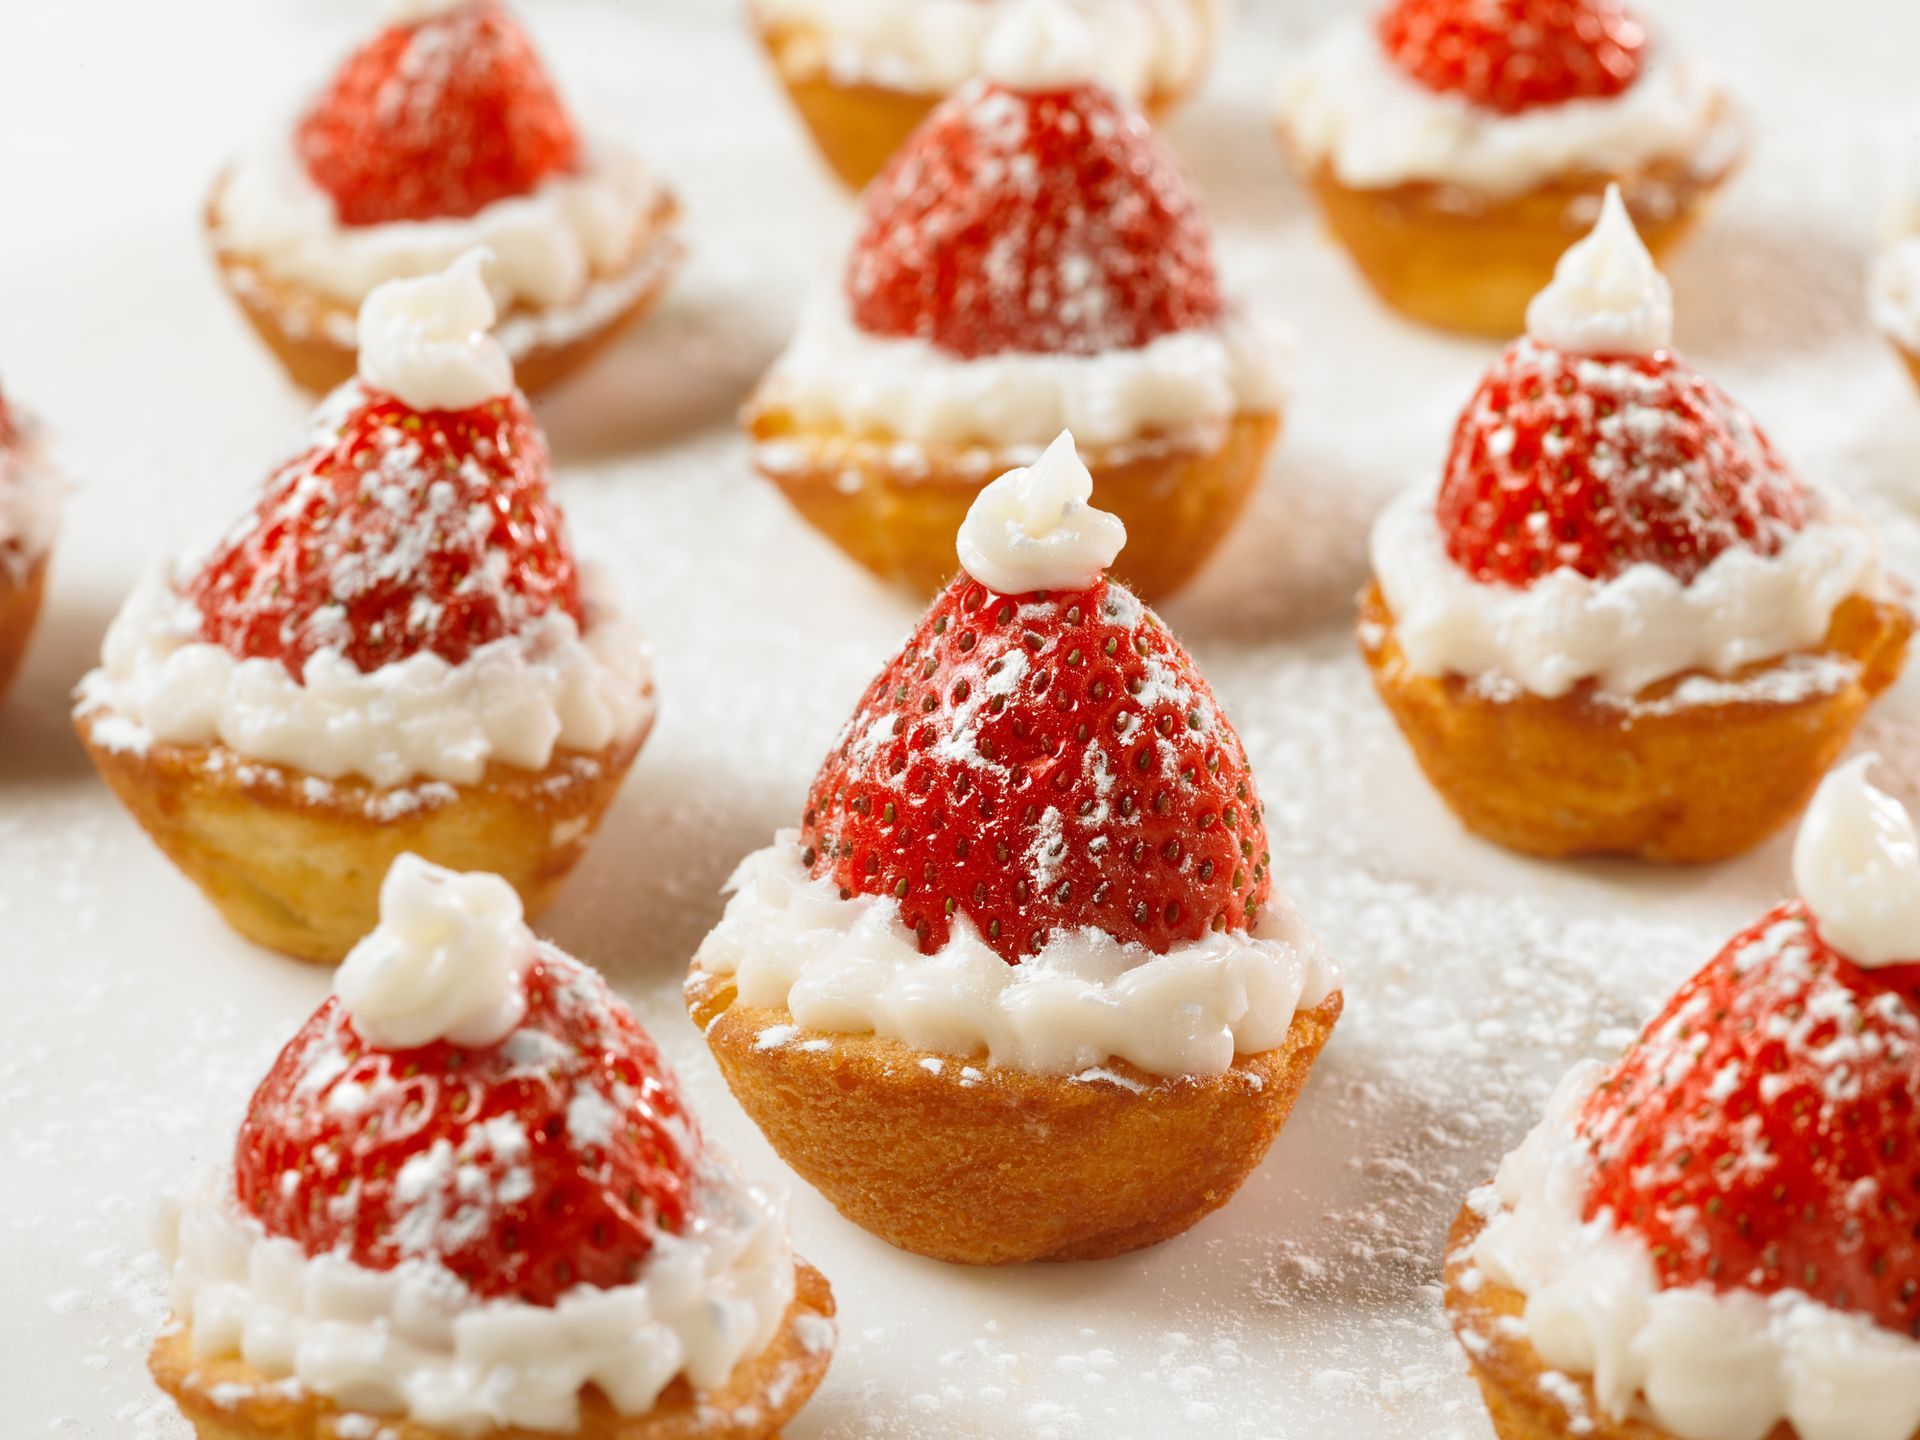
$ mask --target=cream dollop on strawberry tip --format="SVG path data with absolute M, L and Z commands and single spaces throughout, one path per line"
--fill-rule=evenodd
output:
M 1027 0 L 1008 9 L 990 28 L 981 53 L 983 77 L 1015 91 L 1042 92 L 1070 89 L 1097 79 L 1096 46 L 1086 18 L 1062 0 Z
M 956 547 L 962 568 L 991 591 L 1008 596 L 1043 590 L 1080 590 L 1091 586 L 1112 563 L 1126 542 L 1126 527 L 1118 517 L 1091 506 L 1092 476 L 1079 456 L 1072 434 L 1064 430 L 1033 465 L 1008 471 L 984 487 L 974 501 L 958 533 Z
M 1552 282 L 1531 300 L 1527 314 L 1528 333 L 1535 341 L 1566 353 L 1600 357 L 1649 356 L 1672 345 L 1674 313 L 1671 287 L 1638 234 L 1616 184 L 1609 186 L 1594 230 L 1560 256 Z
M 476 0 L 386 0 L 384 10 L 389 23 L 400 25 L 412 25 L 447 14 L 478 2 Z
M 1870 968 L 1920 960 L 1920 837 L 1905 806 L 1867 781 L 1867 772 L 1879 757 L 1868 753 L 1834 769 L 1823 781 L 1800 826 L 1793 852 L 1793 876 L 1824 940 L 1855 963 Z
M 388 281 L 372 290 L 360 307 L 357 324 L 359 378 L 367 387 L 393 396 L 415 410 L 463 410 L 511 393 L 514 384 L 511 358 L 490 331 L 498 316 L 483 274 L 492 254 L 478 247 L 468 251 L 440 273 Z
M 382 1049 L 405 1049 L 444 1040 L 464 1046 L 487 1046 L 506 1038 L 524 1017 L 526 1005 L 522 976 L 537 947 L 516 892 L 504 879 L 488 873 L 455 873 L 408 852 L 395 860 L 381 887 L 379 924 L 346 956 L 334 978 L 334 990 L 362 1039 Z

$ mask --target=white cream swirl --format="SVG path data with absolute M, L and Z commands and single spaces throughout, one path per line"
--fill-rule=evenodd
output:
M 1022 595 L 1041 590 L 1079 590 L 1089 587 L 1107 570 L 1126 543 L 1127 532 L 1120 518 L 1092 506 L 1093 479 L 1076 450 L 1073 435 L 1063 431 L 1032 466 L 1010 470 L 984 487 L 972 503 L 957 535 L 956 549 L 962 568 L 997 595 Z
M 57 531 L 61 502 L 65 487 L 59 473 L 41 456 L 33 422 L 15 412 L 17 443 L 10 449 L 0 449 L 0 574 L 17 575 L 39 560 L 50 547 Z
M 287 1379 L 350 1410 L 403 1415 L 437 1433 L 471 1436 L 509 1427 L 570 1433 L 578 1431 L 580 1392 L 594 1385 L 620 1415 L 645 1415 L 678 1374 L 702 1391 L 723 1385 L 739 1364 L 763 1351 L 777 1333 L 794 1294 L 794 1264 L 782 1207 L 766 1193 L 713 1170 L 701 1176 L 693 1218 L 680 1236 L 661 1234 L 634 1282 L 609 1290 L 577 1285 L 550 1308 L 515 1300 L 480 1300 L 438 1262 L 413 1258 L 388 1271 L 372 1271 L 335 1254 L 308 1255 L 292 1240 L 271 1236 L 234 1204 L 230 1175 L 162 1215 L 158 1244 L 170 1269 L 172 1308 L 189 1329 L 192 1354 L 205 1361 L 235 1354 L 271 1380 Z
M 1064 0 L 1018 0 L 995 20 L 983 46 L 982 76 L 1014 90 L 1035 92 L 1067 89 L 1097 80 L 1097 59 L 1092 30 L 1087 17 Z
M 1538 106 L 1510 115 L 1474 106 L 1459 96 L 1432 91 L 1396 70 L 1368 23 L 1336 27 L 1283 80 L 1277 103 L 1280 126 L 1297 158 L 1309 168 L 1326 164 L 1341 183 L 1355 189 L 1380 189 L 1420 182 L 1456 185 L 1503 197 L 1576 172 L 1623 174 L 1660 158 L 1692 158 L 1703 164 L 1722 162 L 1712 149 L 1720 142 L 1727 102 L 1721 84 L 1656 38 L 1635 81 L 1617 96 Z
M 1485 1278 L 1525 1294 L 1524 1332 L 1544 1365 L 1565 1373 L 1591 1378 L 1599 1407 L 1614 1418 L 1635 1415 L 1643 1404 L 1658 1425 L 1684 1440 L 1759 1440 L 1787 1420 L 1801 1440 L 1908 1440 L 1920 1426 L 1920 1343 L 1791 1290 L 1769 1296 L 1694 1288 L 1660 1289 L 1643 1241 L 1617 1228 L 1609 1212 L 1583 1220 L 1592 1161 L 1574 1126 L 1602 1067 L 1589 1062 L 1567 1075 L 1539 1125 L 1501 1165 L 1494 1189 L 1477 1193 L 1471 1202 L 1487 1222 L 1471 1251 L 1471 1285 Z
M 1867 772 L 1879 757 L 1868 753 L 1834 769 L 1823 781 L 1801 823 L 1792 855 L 1795 883 L 1814 916 L 1822 938 L 1858 965 L 1871 968 L 1920 960 L 1920 836 L 1905 806 L 1867 781 Z
M 1533 299 L 1527 310 L 1527 330 L 1534 340 L 1570 355 L 1649 357 L 1673 345 L 1674 307 L 1671 287 L 1642 241 L 1625 206 L 1618 184 L 1609 184 L 1598 221 L 1590 234 L 1566 251 L 1558 261 L 1552 282 Z
M 1696 669 L 1723 676 L 1750 664 L 1816 645 L 1825 637 L 1835 609 L 1850 595 L 1879 590 L 1878 546 L 1869 527 L 1829 502 L 1827 519 L 1807 526 L 1771 557 L 1735 546 L 1720 554 L 1687 584 L 1653 564 L 1637 564 L 1603 582 L 1562 566 L 1523 588 L 1478 582 L 1448 556 L 1429 491 L 1409 491 L 1388 503 L 1370 539 L 1373 570 L 1394 617 L 1396 638 L 1410 668 L 1428 675 L 1503 676 L 1538 696 L 1556 697 L 1591 679 L 1606 691 L 1628 696 L 1664 678 Z
M 385 788 L 419 777 L 459 784 L 478 781 L 491 760 L 534 772 L 546 768 L 557 750 L 591 753 L 638 732 L 652 717 L 654 705 L 646 645 L 635 628 L 619 615 L 606 582 L 592 567 L 583 567 L 584 633 L 562 610 L 549 611 L 516 634 L 482 645 L 456 666 L 427 651 L 364 673 L 336 650 L 315 653 L 297 682 L 277 660 L 242 659 L 200 638 L 200 615 L 161 570 L 144 576 L 106 633 L 101 665 L 82 680 L 78 712 L 114 716 L 113 743 L 129 748 L 160 742 L 186 745 L 222 744 L 245 758 L 284 765 L 327 780 L 357 774 Z
M 490 332 L 497 315 L 483 275 L 491 253 L 477 249 L 467 251 L 442 272 L 384 282 L 372 291 L 360 307 L 357 324 L 359 377 L 368 388 L 392 395 L 414 410 L 466 410 L 513 392 L 513 361 Z
M 773 366 L 753 401 L 756 408 L 786 409 L 801 427 L 827 425 L 855 434 L 873 434 L 929 445 L 986 447 L 997 452 L 1042 448 L 1070 429 L 1082 446 L 1101 447 L 1227 423 L 1240 414 L 1271 413 L 1284 402 L 1286 345 L 1246 313 L 1231 313 L 1214 326 L 1165 334 L 1140 347 L 1084 356 L 1012 352 L 967 359 L 948 354 L 923 340 L 876 337 L 857 329 L 838 286 L 809 305 L 789 347 Z
M 1054 932 L 1039 953 L 1011 966 L 983 942 L 964 915 L 956 916 L 950 941 L 935 955 L 924 955 L 889 897 L 841 898 L 837 885 L 808 876 L 794 832 L 783 832 L 772 845 L 745 858 L 728 884 L 732 894 L 723 917 L 694 956 L 694 974 L 732 976 L 745 1005 L 787 1008 L 800 1028 L 829 1033 L 880 1035 L 926 1051 L 963 1057 L 985 1053 L 991 1063 L 1039 1074 L 1074 1074 L 1117 1057 L 1153 1075 L 1218 1075 L 1230 1068 L 1235 1057 L 1282 1045 L 1296 1013 L 1320 1005 L 1340 984 L 1339 972 L 1289 904 L 1276 896 L 1251 933 L 1216 932 L 1159 956 L 1091 929 Z

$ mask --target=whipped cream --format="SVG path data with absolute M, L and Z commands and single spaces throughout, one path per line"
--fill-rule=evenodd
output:
M 1557 264 L 1552 282 L 1531 301 L 1526 315 L 1529 334 L 1540 343 L 1571 355 L 1649 357 L 1672 346 L 1674 319 L 1673 292 L 1640 237 L 1622 199 L 1618 184 L 1608 185 L 1599 220 L 1590 234 L 1565 252 Z
M 1298 160 L 1308 167 L 1328 166 L 1342 185 L 1370 190 L 1420 182 L 1457 185 L 1495 195 L 1510 195 L 1574 173 L 1627 173 L 1659 159 L 1695 157 L 1708 144 L 1716 144 L 1727 105 L 1722 85 L 1655 38 L 1636 81 L 1617 96 L 1533 107 L 1513 116 L 1477 107 L 1459 96 L 1432 91 L 1398 71 L 1383 51 L 1370 23 L 1349 23 L 1332 30 L 1283 81 L 1277 103 L 1280 126 Z
M 1615 1418 L 1645 1413 L 1682 1440 L 1760 1440 L 1785 1419 L 1802 1440 L 1908 1440 L 1920 1426 L 1920 1343 L 1790 1290 L 1769 1296 L 1694 1288 L 1658 1289 L 1655 1268 L 1642 1240 L 1616 1226 L 1609 1211 L 1582 1220 L 1591 1174 L 1591 1157 L 1576 1131 L 1577 1116 L 1603 1068 L 1590 1062 L 1568 1074 L 1540 1124 L 1501 1166 L 1494 1187 L 1469 1201 L 1487 1224 L 1469 1252 L 1476 1274 L 1525 1294 L 1524 1333 L 1546 1367 L 1591 1378 L 1598 1405 Z
M 1920 235 L 1894 241 L 1875 261 L 1869 281 L 1869 300 L 1874 320 L 1884 334 L 1907 352 L 1920 354 Z
M 475 2 L 475 0 L 385 0 L 384 7 L 387 17 L 391 23 L 403 25 L 415 24 L 453 12 Z
M 1812 912 L 1822 938 L 1855 963 L 1869 968 L 1920 960 L 1920 835 L 1905 807 L 1867 781 L 1867 771 L 1879 758 L 1868 753 L 1834 769 L 1823 781 L 1800 826 L 1793 853 L 1795 884 Z
M 1318 1006 L 1339 986 L 1339 972 L 1291 907 L 1276 896 L 1250 933 L 1214 932 L 1160 956 L 1092 929 L 1054 932 L 1039 953 L 1011 966 L 985 944 L 964 914 L 954 916 L 950 941 L 935 955 L 923 955 L 892 898 L 857 895 L 843 901 L 837 884 L 808 875 L 795 831 L 785 831 L 772 845 L 745 858 L 728 884 L 732 894 L 723 917 L 695 955 L 693 985 L 701 974 L 734 976 L 741 1004 L 787 1009 L 803 1030 L 880 1035 L 923 1050 L 965 1057 L 985 1052 L 991 1063 L 1038 1074 L 1074 1074 L 1116 1057 L 1154 1075 L 1218 1075 L 1230 1068 L 1236 1054 L 1255 1054 L 1282 1045 L 1296 1012 Z
M 982 76 L 1016 91 L 1034 92 L 1062 90 L 1093 82 L 1098 78 L 1093 33 L 1087 17 L 1063 0 L 1020 0 L 996 19 L 982 49 Z
M 213 198 L 214 239 L 218 248 L 253 261 L 272 277 L 308 286 L 347 306 L 356 306 L 385 281 L 440 272 L 471 249 L 484 248 L 494 256 L 486 280 L 502 315 L 520 306 L 547 310 L 586 301 L 596 282 L 617 275 L 637 260 L 652 238 L 664 192 L 650 170 L 632 152 L 604 140 L 594 140 L 578 173 L 552 176 L 529 195 L 499 200 L 468 217 L 346 227 L 339 221 L 331 197 L 312 182 L 287 143 L 237 162 Z
M 371 291 L 360 307 L 357 325 L 359 378 L 371 389 L 390 394 L 414 410 L 465 410 L 513 392 L 513 364 L 503 346 L 489 333 L 497 315 L 483 271 L 493 258 L 489 252 L 477 249 L 466 252 L 443 272 L 385 282 Z
M 538 945 L 524 921 L 521 900 L 511 885 L 495 874 L 457 873 L 405 852 L 395 860 L 381 886 L 379 924 L 348 953 L 335 975 L 333 988 L 361 1038 L 382 1049 L 408 1049 L 443 1040 L 471 1048 L 497 1044 L 518 1026 L 527 1011 L 522 976 Z
M 1118 517 L 1090 505 L 1094 480 L 1079 456 L 1071 433 L 1063 431 L 1032 466 L 1010 470 L 984 487 L 974 501 L 958 532 L 956 547 L 962 568 L 995 594 L 1020 595 L 1042 590 L 1080 590 L 1091 586 L 1112 563 L 1127 541 L 1126 528 Z
M 758 22 L 789 31 L 782 61 L 799 74 L 828 76 L 842 84 L 869 83 L 914 93 L 947 94 L 980 75 L 986 67 L 990 41 L 1004 18 L 1026 8 L 1030 0 L 753 0 Z M 1137 100 L 1182 93 L 1196 83 L 1209 58 L 1221 18 L 1221 0 L 1063 0 L 1084 17 L 1091 46 L 1091 71 L 1106 85 Z
M 1429 492 L 1414 490 L 1398 497 L 1384 509 L 1370 537 L 1373 569 L 1394 617 L 1397 640 L 1410 668 L 1421 674 L 1500 675 L 1537 695 L 1554 698 L 1591 679 L 1604 691 L 1629 695 L 1667 677 L 1698 669 L 1718 676 L 1822 642 L 1839 603 L 1855 593 L 1877 593 L 1880 582 L 1877 542 L 1866 524 L 1828 502 L 1826 519 L 1806 526 L 1772 557 L 1735 546 L 1719 555 L 1687 585 L 1653 564 L 1638 564 L 1603 582 L 1563 566 L 1524 588 L 1478 582 L 1448 556 Z
M 710 1166 L 700 1177 L 691 1219 L 680 1235 L 660 1234 L 635 1281 L 610 1290 L 578 1285 L 550 1308 L 515 1300 L 480 1300 L 449 1271 L 431 1259 L 411 1259 L 388 1271 L 370 1270 L 334 1253 L 309 1256 L 292 1240 L 268 1235 L 256 1220 L 239 1212 L 228 1175 L 162 1216 L 159 1244 L 170 1269 L 172 1309 L 189 1328 L 192 1353 L 204 1361 L 235 1354 L 267 1378 L 290 1381 L 349 1410 L 403 1415 L 437 1432 L 468 1436 L 512 1426 L 571 1433 L 579 1428 L 579 1392 L 592 1384 L 621 1415 L 645 1415 L 676 1375 L 700 1389 L 714 1389 L 773 1340 L 794 1295 L 794 1263 L 781 1204 Z
M 1231 313 L 1214 326 L 1165 334 L 1143 346 L 1089 355 L 1006 353 L 963 360 L 917 338 L 879 338 L 858 329 L 837 286 L 810 304 L 789 347 L 771 369 L 754 400 L 757 409 L 786 409 L 800 427 L 825 426 L 930 445 L 987 447 L 997 452 L 1038 449 L 1069 429 L 1083 447 L 1105 447 L 1199 427 L 1223 426 L 1239 414 L 1275 412 L 1284 401 L 1285 346 L 1246 314 Z
M 48 551 L 57 530 L 64 485 L 58 474 L 42 459 L 35 439 L 33 422 L 15 412 L 17 444 L 9 449 L 0 449 L 0 572 L 17 579 Z
M 619 615 L 604 576 L 583 566 L 584 632 L 561 610 L 549 611 L 519 632 L 479 647 L 457 666 L 427 651 L 364 673 L 335 650 L 314 653 L 297 682 L 277 660 L 236 658 L 222 647 L 200 640 L 200 614 L 161 570 L 144 576 L 106 633 L 101 664 L 80 683 L 79 712 L 113 714 L 121 744 L 223 745 L 245 758 L 288 766 L 327 780 L 355 774 L 387 788 L 417 777 L 460 784 L 478 782 L 490 760 L 536 772 L 547 767 L 557 749 L 590 753 L 636 734 L 650 721 L 654 707 L 647 649 L 636 628 Z

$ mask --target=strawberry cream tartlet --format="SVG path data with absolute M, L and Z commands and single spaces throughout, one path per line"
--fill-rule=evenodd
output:
M 361 374 L 321 404 L 304 448 L 271 474 L 255 507 L 196 565 L 147 575 L 107 632 L 100 666 L 81 683 L 75 721 L 98 769 L 155 841 L 247 937 L 300 958 L 334 963 L 374 924 L 380 879 L 400 852 L 506 875 L 532 913 L 544 906 L 582 853 L 649 731 L 655 710 L 646 648 L 599 575 L 577 567 L 551 487 L 547 450 L 502 348 L 486 331 L 494 313 L 476 253 L 441 275 L 386 283 L 361 308 Z
M 1805 818 L 1793 857 L 1800 898 L 1769 913 L 1683 986 L 1625 1055 L 1610 1065 L 1587 1063 L 1568 1075 L 1538 1127 L 1501 1165 L 1495 1184 L 1470 1196 L 1452 1233 L 1445 1303 L 1503 1440 L 1910 1440 L 1920 1433 L 1920 1215 L 1913 1128 L 1920 1082 L 1920 839 L 1904 809 L 1866 783 L 1868 756 L 1829 776 Z
M 998 33 L 990 72 L 939 108 L 867 193 L 855 248 L 840 282 L 817 297 L 745 412 L 758 466 L 806 519 L 877 575 L 934 594 L 951 574 L 952 539 L 982 485 L 1009 468 L 1031 462 L 1063 428 L 1077 435 L 1102 507 L 1120 516 L 1134 537 L 1117 574 L 1150 600 L 1172 591 L 1193 575 L 1229 529 L 1255 485 L 1281 422 L 1283 347 L 1221 293 L 1209 227 L 1193 187 L 1144 119 L 1091 79 L 1084 29 L 1069 13 L 1057 35 L 1041 11 Z
M 160 1244 L 171 1271 L 172 1318 L 153 1343 L 148 1366 L 202 1440 L 519 1440 L 536 1435 L 601 1440 L 757 1440 L 774 1435 L 820 1384 L 836 1337 L 827 1282 L 792 1253 L 782 1206 L 710 1153 L 654 1043 L 597 973 L 530 933 L 513 888 L 494 875 L 458 874 L 403 855 L 383 882 L 379 925 L 346 957 L 328 998 L 282 1051 L 250 1101 L 228 1166 L 162 1216 Z
M 1091 32 L 1094 68 L 1103 82 L 1155 116 L 1163 115 L 1199 88 L 1223 22 L 1224 0 L 750 0 L 753 22 L 794 105 L 832 171 L 851 189 L 863 188 L 941 101 L 971 82 L 988 66 L 995 28 L 1039 3 L 1070 9 Z
M 1132 593 L 1103 573 L 1126 539 L 1118 520 L 1090 506 L 1091 478 L 1065 435 L 1031 468 L 1004 475 L 981 492 L 957 539 L 962 569 L 869 689 L 815 779 L 800 826 L 741 862 L 724 916 L 693 959 L 686 999 L 737 1098 L 786 1160 L 851 1219 L 897 1247 L 974 1265 L 1105 1257 L 1176 1236 L 1230 1198 L 1278 1134 L 1342 1007 L 1338 973 L 1273 881 L 1263 814 L 1242 744 L 1183 649 Z
M 391 0 L 392 22 L 355 52 L 275 143 L 232 164 L 217 181 L 205 211 L 206 235 L 225 283 L 249 322 L 300 386 L 327 391 L 355 374 L 356 311 L 374 287 L 388 280 L 434 273 L 476 245 L 494 251 L 489 283 L 501 317 L 498 333 L 528 394 L 544 388 L 578 368 L 652 305 L 680 257 L 675 199 L 635 155 L 616 141 L 582 135 L 518 21 L 498 0 Z
M 1470 830 L 1516 850 L 1547 856 L 1616 852 L 1681 863 L 1720 859 L 1754 846 L 1802 807 L 1873 699 L 1898 676 L 1913 625 L 1901 585 L 1881 572 L 1875 533 L 1837 499 L 1798 478 L 1747 413 L 1671 349 L 1672 298 L 1614 191 L 1592 236 L 1570 250 L 1529 313 L 1529 333 L 1497 360 L 1460 418 L 1438 492 L 1408 492 L 1386 507 L 1371 537 L 1375 582 L 1363 598 L 1360 641 L 1378 688 L 1436 789 Z
M 40 452 L 31 420 L 14 412 L 0 394 L 0 699 L 5 695 L 17 673 L 42 606 L 53 540 L 57 529 L 62 483 Z
M 1505 337 L 1519 328 L 1529 300 L 1549 279 L 1557 256 L 1593 221 L 1605 188 L 1616 183 L 1650 247 L 1660 255 L 1681 238 L 1736 167 L 1746 146 L 1743 129 L 1724 87 L 1616 0 L 1393 0 L 1370 21 L 1350 23 L 1328 35 L 1282 84 L 1277 113 L 1283 146 L 1318 201 L 1328 227 L 1384 302 L 1416 320 L 1450 329 Z

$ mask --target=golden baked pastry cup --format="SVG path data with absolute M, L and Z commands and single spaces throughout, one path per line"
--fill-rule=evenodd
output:
M 1505 339 L 1524 331 L 1528 303 L 1550 282 L 1559 257 L 1590 230 L 1608 185 L 1617 182 L 1640 235 L 1657 261 L 1673 250 L 1702 217 L 1711 198 L 1737 167 L 1745 144 L 1729 114 L 1697 156 L 1658 158 L 1628 172 L 1582 171 L 1561 176 L 1514 196 L 1489 196 L 1462 186 L 1419 182 L 1380 188 L 1352 188 L 1338 179 L 1327 162 L 1307 163 L 1294 155 L 1295 167 L 1318 203 L 1325 224 L 1382 301 L 1413 320 L 1442 329 Z M 1282 130 L 1282 147 L 1293 151 Z
M 763 1048 L 757 1038 L 769 1028 L 794 1024 L 788 1010 L 740 1005 L 733 979 L 694 969 L 685 998 L 736 1098 L 788 1164 L 856 1224 L 901 1249 L 947 1262 L 978 1265 L 1105 1258 L 1158 1243 L 1182 1232 L 1228 1201 L 1267 1152 L 1286 1120 L 1341 1011 L 1340 993 L 1296 1016 L 1283 1046 L 1237 1059 L 1230 1071 L 1215 1077 L 1157 1077 L 1110 1059 L 1107 1078 L 1081 1081 L 941 1057 L 938 1071 L 921 1063 L 930 1057 L 898 1041 L 870 1035 L 816 1035 L 800 1029 L 787 1043 Z
M 1854 678 L 1830 691 L 1785 701 L 1751 698 L 1663 707 L 1660 703 L 1693 675 L 1672 676 L 1636 694 L 1632 708 L 1597 701 L 1591 681 L 1554 699 L 1519 691 L 1488 693 L 1464 677 L 1420 675 L 1407 663 L 1397 641 L 1394 617 L 1376 583 L 1361 597 L 1360 645 L 1378 690 L 1436 791 L 1470 831 L 1510 849 L 1547 858 L 1613 853 L 1672 863 L 1708 863 L 1742 853 L 1761 842 L 1801 810 L 1846 744 L 1870 701 L 1898 677 L 1915 624 L 1901 602 L 1854 595 L 1838 606 L 1818 654 L 1856 666 Z M 1733 680 L 1758 678 L 1784 662 L 1774 659 L 1747 666 Z
M 779 1331 L 762 1354 L 740 1365 L 722 1388 L 698 1392 L 681 1375 L 670 1384 L 648 1413 L 622 1417 L 594 1387 L 582 1393 L 580 1426 L 564 1435 L 514 1426 L 481 1431 L 477 1440 L 772 1440 L 819 1386 L 828 1367 L 832 1351 L 810 1349 L 800 1336 L 803 1322 L 833 1319 L 836 1306 L 825 1277 L 803 1261 L 796 1261 L 796 1294 Z M 175 1321 L 157 1337 L 148 1355 L 148 1368 L 159 1387 L 171 1397 L 200 1440 L 351 1440 L 368 1433 L 359 1417 L 318 1396 L 286 1389 L 234 1356 L 202 1362 L 193 1358 L 187 1328 Z M 447 1433 L 404 1418 L 375 1417 L 381 1440 L 448 1440 Z
M 322 394 L 355 376 L 358 349 L 351 339 L 358 307 L 300 282 L 272 274 L 255 258 L 240 254 L 223 243 L 217 219 L 220 197 L 228 177 L 217 180 L 202 219 L 207 241 L 224 286 L 247 321 L 298 386 Z M 516 384 L 529 396 L 557 384 L 591 361 L 650 310 L 666 287 L 684 251 L 677 234 L 678 204 L 663 190 L 650 223 L 621 267 L 593 277 L 594 283 L 634 287 L 618 307 L 555 339 L 540 338 L 511 350 Z M 501 326 L 552 312 L 517 304 L 500 316 Z
M 926 595 L 936 594 L 956 570 L 954 538 L 981 488 L 1017 462 L 986 446 L 908 444 L 882 433 L 857 434 L 820 426 L 803 426 L 784 407 L 755 403 L 744 417 L 759 471 L 777 487 L 803 518 L 876 576 Z M 1258 484 L 1282 421 L 1278 411 L 1240 414 L 1216 434 L 1169 434 L 1079 451 L 1094 479 L 1094 504 L 1121 517 L 1129 539 L 1110 572 L 1151 603 L 1189 582 L 1235 523 Z
M 757 33 L 790 99 L 826 164 L 847 188 L 858 192 L 874 179 L 897 150 L 946 97 L 944 93 L 905 90 L 867 82 L 836 79 L 817 61 L 829 42 L 811 26 L 756 21 Z M 1156 124 L 1188 97 L 1189 89 L 1156 91 L 1145 99 L 1142 109 Z
M 0 557 L 0 699 L 4 699 L 22 663 L 43 602 L 50 555 L 43 553 L 29 562 L 18 575 L 10 570 L 4 557 Z
M 149 744 L 144 750 L 117 748 L 99 735 L 110 715 L 96 710 L 76 716 L 75 728 L 100 774 L 163 853 L 203 892 L 235 930 L 259 944 L 298 959 L 333 965 L 377 923 L 379 886 L 395 858 L 407 851 L 456 870 L 496 872 L 515 886 L 530 920 L 544 910 L 587 846 L 650 730 L 650 719 L 633 735 L 591 754 L 558 752 L 540 772 L 492 762 L 476 784 L 417 783 L 384 790 L 357 776 L 323 781 L 288 767 L 247 759 L 223 745 Z

